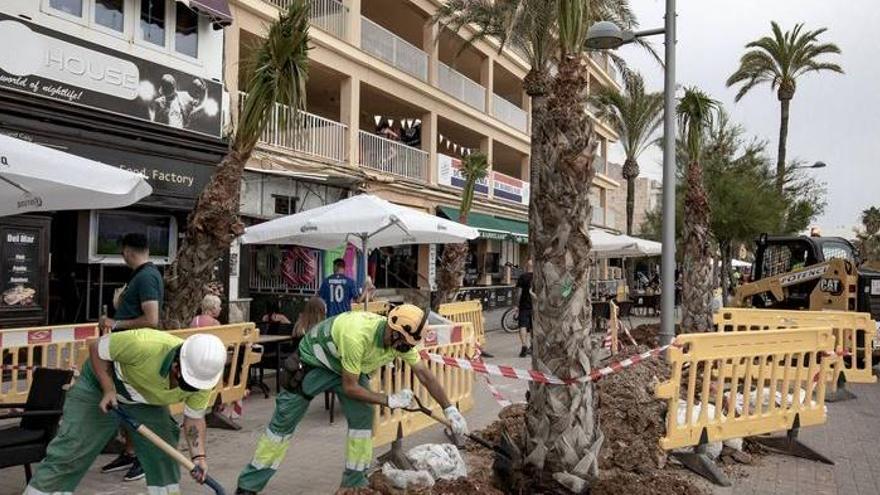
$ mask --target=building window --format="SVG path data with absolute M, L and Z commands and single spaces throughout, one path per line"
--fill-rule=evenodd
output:
M 124 6 L 125 0 L 95 0 L 94 20 L 96 24 L 111 29 L 120 33 L 124 31 Z
M 281 215 L 289 215 L 295 213 L 297 201 L 298 198 L 284 195 L 272 195 L 274 199 L 274 213 Z
M 83 0 L 49 0 L 49 6 L 53 9 L 77 17 L 82 17 L 83 13 Z
M 158 46 L 165 46 L 165 18 L 166 9 L 165 0 L 141 0 L 140 24 L 141 36 L 143 40 Z
M 184 4 L 177 2 L 176 7 L 175 42 L 174 48 L 177 52 L 194 58 L 198 58 L 198 42 L 199 20 L 198 15 Z

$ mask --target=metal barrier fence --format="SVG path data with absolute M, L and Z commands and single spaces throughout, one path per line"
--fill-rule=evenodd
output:
M 387 173 L 427 182 L 428 155 L 425 151 L 360 130 L 359 135 L 359 142 L 360 146 L 359 165 Z
M 686 466 L 720 484 L 729 484 L 726 477 L 705 456 L 705 447 L 708 443 L 787 430 L 788 434 L 784 439 L 762 437 L 757 440 L 796 456 L 831 462 L 796 440 L 799 427 L 820 424 L 826 422 L 825 392 L 827 381 L 818 378 L 830 374 L 832 365 L 837 358 L 834 354 L 834 338 L 830 327 L 800 329 L 709 333 L 680 335 L 667 353 L 672 372 L 669 380 L 656 386 L 656 396 L 667 401 L 666 435 L 659 440 L 662 447 L 667 450 L 690 446 L 700 446 L 694 454 L 674 453 Z M 680 401 L 685 403 L 684 415 L 680 414 Z
M 484 326 L 482 305 L 480 301 L 466 301 L 460 302 L 441 304 L 438 309 L 438 313 L 445 318 L 456 323 L 469 323 L 473 325 L 475 335 L 476 343 L 481 346 L 485 345 L 486 339 Z
M 316 156 L 340 163 L 346 160 L 346 143 L 347 125 L 304 111 L 294 112 L 290 107 L 276 103 L 273 108 L 268 122 L 260 138 L 260 142 L 273 146 L 289 149 L 302 153 Z M 239 113 L 243 108 L 248 95 L 244 92 L 239 92 Z
M 486 99 L 486 88 L 464 75 L 441 62 L 438 66 L 438 85 L 440 89 L 468 105 L 481 111 L 485 109 Z
M 428 57 L 425 52 L 388 30 L 365 17 L 361 19 L 361 49 L 387 62 L 393 66 L 407 73 L 424 81 L 428 80 Z
M 877 377 L 872 374 L 872 360 L 873 344 L 876 334 L 876 324 L 868 313 L 862 313 L 838 311 L 807 311 L 731 308 L 723 308 L 715 316 L 715 323 L 719 331 L 726 332 L 826 326 L 831 327 L 835 340 L 835 351 L 845 354 L 835 366 L 829 392 L 836 392 L 841 371 L 845 377 L 846 381 L 856 383 L 876 383 Z
M 86 339 L 98 336 L 97 324 L 77 324 L 0 330 L 0 395 L 0 403 L 19 403 L 25 401 L 33 378 L 33 368 L 44 367 L 62 369 L 70 369 L 74 364 L 80 348 L 84 348 L 84 343 Z
M 434 420 L 421 413 L 395 410 L 376 405 L 374 411 L 373 436 L 374 446 L 384 445 L 394 440 L 400 426 L 403 436 L 408 435 L 438 423 Z M 442 416 L 440 405 L 433 400 L 425 387 L 418 381 L 409 365 L 397 359 L 392 366 L 384 366 L 372 376 L 370 387 L 373 391 L 386 394 L 391 394 L 408 387 L 431 409 Z M 449 367 L 436 363 L 424 362 L 442 385 L 450 401 L 462 411 L 470 410 L 473 406 L 473 371 Z M 471 324 L 460 324 L 460 341 L 425 348 L 426 351 L 453 357 L 467 359 L 473 357 L 475 350 L 474 331 Z
M 525 133 L 529 133 L 528 126 L 528 118 L 527 114 L 524 110 L 512 103 L 496 94 L 493 94 L 493 115 L 499 120 L 512 127 Z
M 390 303 L 386 301 L 369 301 L 367 305 L 366 311 L 377 314 L 385 316 L 390 309 Z M 363 311 L 364 307 L 363 303 L 356 303 L 352 305 L 352 311 Z

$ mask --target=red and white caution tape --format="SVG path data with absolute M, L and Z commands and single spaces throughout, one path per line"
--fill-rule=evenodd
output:
M 581 377 L 564 379 L 554 375 L 534 370 L 524 370 L 505 365 L 486 364 L 481 361 L 477 361 L 440 355 L 423 351 L 421 353 L 422 358 L 429 361 L 450 366 L 473 371 L 482 375 L 499 376 L 518 380 L 533 381 L 539 383 L 559 385 L 567 385 L 578 383 L 594 382 L 606 376 L 614 374 L 643 361 L 658 356 L 675 344 L 670 344 L 635 355 L 605 367 L 592 370 L 589 374 Z
M 506 399 L 504 395 L 497 389 L 491 381 L 488 375 L 483 375 L 484 382 L 487 388 L 500 407 L 504 408 L 512 404 L 510 401 Z M 478 345 L 476 352 L 471 361 L 478 361 L 482 362 L 482 350 Z

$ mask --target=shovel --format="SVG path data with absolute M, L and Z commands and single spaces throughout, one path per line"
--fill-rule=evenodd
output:
M 166 442 L 154 432 L 124 411 L 120 407 L 116 407 L 110 410 L 122 421 L 132 429 L 137 432 L 173 459 L 193 475 L 201 473 L 201 468 L 197 466 L 189 459 L 175 448 Z M 214 490 L 215 495 L 225 495 L 225 491 L 221 485 L 211 476 L 207 476 L 204 483 Z

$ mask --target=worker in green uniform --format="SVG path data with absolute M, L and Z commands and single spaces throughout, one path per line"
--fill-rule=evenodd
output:
M 139 329 L 109 334 L 89 343 L 89 358 L 79 378 L 66 397 L 60 431 L 48 446 L 45 456 L 23 495 L 63 495 L 72 494 L 92 463 L 119 427 L 119 420 L 108 410 L 118 407 L 149 428 L 171 445 L 178 445 L 179 427 L 169 414 L 168 405 L 184 402 L 183 427 L 193 462 L 202 469 L 196 480 L 203 483 L 207 470 L 204 416 L 210 404 L 211 392 L 220 379 L 226 360 L 226 347 L 216 335 L 196 334 L 184 339 L 159 330 Z M 149 495 L 179 495 L 179 469 L 176 462 L 140 435 L 132 434 L 136 452 L 145 471 Z
M 409 407 L 414 393 L 406 388 L 388 396 L 368 390 L 369 374 L 398 358 L 409 364 L 418 379 L 441 406 L 455 433 L 461 435 L 467 433 L 467 423 L 457 408 L 450 403 L 440 383 L 420 359 L 416 346 L 421 342 L 427 314 L 414 305 L 405 304 L 392 309 L 386 317 L 366 312 L 347 312 L 326 320 L 311 328 L 299 344 L 298 355 L 302 365 L 298 378 L 288 381 L 276 400 L 276 407 L 270 423 L 258 443 L 253 458 L 239 475 L 237 495 L 254 494 L 264 489 L 284 458 L 291 436 L 304 415 L 312 398 L 325 391 L 332 390 L 339 396 L 348 424 L 347 445 L 341 487 L 346 488 L 364 487 L 368 485 L 365 473 L 372 460 L 373 404 L 393 409 Z

